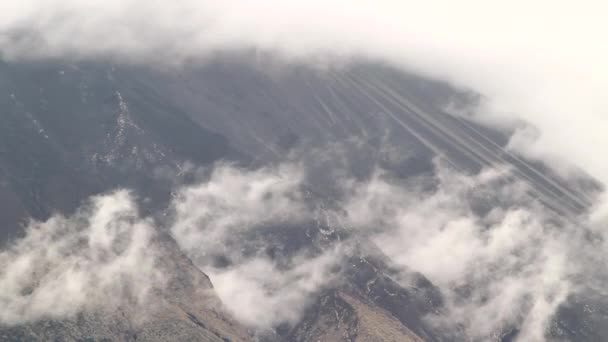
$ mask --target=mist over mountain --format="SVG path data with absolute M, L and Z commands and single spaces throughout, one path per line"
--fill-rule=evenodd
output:
M 248 4 L 183 1 L 175 6 L 163 2 L 59 0 L 1 4 L 0 22 L 0 268 L 0 341 L 603 341 L 607 335 L 605 203 L 606 159 L 597 153 L 604 146 L 605 108 L 601 90 L 605 80 L 604 46 L 597 46 L 594 7 L 515 3 L 497 11 L 473 0 L 456 7 L 438 0 L 428 5 L 383 1 L 376 3 L 254 1 Z M 570 10 L 580 14 L 570 31 L 562 21 Z M 544 28 L 531 25 L 548 6 L 554 10 L 543 19 Z M 579 50 L 569 53 L 554 41 L 561 34 L 561 44 Z M 522 25 L 500 26 L 517 16 Z M 299 17 L 315 16 L 315 26 Z

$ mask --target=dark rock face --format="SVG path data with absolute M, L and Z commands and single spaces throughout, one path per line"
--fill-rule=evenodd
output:
M 223 158 L 235 158 L 238 154 L 224 137 L 196 125 L 186 114 L 167 105 L 167 101 L 150 92 L 147 88 L 116 79 L 116 70 L 109 66 L 40 64 L 26 65 L 1 63 L 0 68 L 0 114 L 3 122 L 0 133 L 0 195 L 13 210 L 1 210 L 0 221 L 5 222 L 1 234 L 6 238 L 18 233 L 16 222 L 25 215 L 44 220 L 54 211 L 69 212 L 81 204 L 84 199 L 92 194 L 119 187 L 133 188 L 144 197 L 149 197 L 161 204 L 166 198 L 172 183 L 162 173 L 170 174 L 181 163 L 186 160 L 204 164 Z
M 444 84 L 408 75 L 385 66 L 362 62 L 340 71 L 322 72 L 303 66 L 272 66 L 250 63 L 245 56 L 227 56 L 200 66 L 163 71 L 98 63 L 66 64 L 52 63 L 0 64 L 0 235 L 3 241 L 22 234 L 20 223 L 26 218 L 46 219 L 54 212 L 71 212 L 89 196 L 123 186 L 136 191 L 146 214 L 162 216 L 185 161 L 203 167 L 224 159 L 250 166 L 266 165 L 296 153 L 311 161 L 311 178 L 306 180 L 312 194 L 311 202 L 330 204 L 335 193 L 329 176 L 334 165 L 315 162 L 315 152 L 329 145 L 339 145 L 343 154 L 339 164 L 357 177 L 367 178 L 378 164 L 405 179 L 432 172 L 432 159 L 440 155 L 454 167 L 469 173 L 489 165 L 504 164 L 513 166 L 515 175 L 532 186 L 532 195 L 560 214 L 578 213 L 591 203 L 584 193 L 599 186 L 591 180 L 566 185 L 541 167 L 520 159 L 501 149 L 508 140 L 503 134 L 480 127 L 464 118 L 444 114 L 446 104 L 465 107 L 477 99 L 470 94 L 456 91 Z M 298 324 L 280 329 L 270 339 L 288 341 L 432 341 L 467 340 L 456 333 L 447 338 L 427 323 L 424 317 L 442 311 L 442 294 L 428 279 L 412 270 L 409 288 L 397 282 L 390 261 L 368 241 L 351 241 L 347 230 L 312 223 L 305 227 L 300 226 L 262 229 L 245 239 L 266 241 L 268 256 L 279 259 L 305 249 L 319 253 L 341 241 L 350 241 L 353 247 L 340 269 L 341 281 L 318 294 Z M 163 253 L 161 268 L 171 276 L 165 290 L 155 296 L 153 308 L 144 321 L 128 305 L 115 312 L 84 312 L 75 317 L 0 328 L 0 340 L 111 341 L 238 341 L 252 339 L 250 332 L 225 314 L 208 277 L 193 265 L 170 237 L 161 232 L 158 244 Z M 603 318 L 586 319 L 585 303 L 563 308 L 553 333 L 557 340 L 601 340 Z M 218 258 L 218 266 L 230 261 Z

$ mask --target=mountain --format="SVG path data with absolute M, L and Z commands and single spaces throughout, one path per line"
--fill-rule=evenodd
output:
M 404 180 L 433 177 L 436 158 L 462 173 L 473 174 L 484 168 L 510 168 L 510 177 L 529 186 L 525 196 L 538 201 L 558 217 L 572 218 L 587 210 L 600 185 L 586 176 L 568 182 L 537 161 L 530 161 L 505 149 L 510 133 L 487 128 L 466 115 L 448 114 L 448 109 L 465 111 L 483 100 L 476 94 L 369 60 L 327 69 L 282 63 L 272 57 L 244 54 L 221 55 L 203 63 L 163 69 L 98 62 L 4 62 L 0 64 L 0 230 L 5 247 L 24 236 L 26 219 L 45 221 L 57 213 L 73 216 L 90 196 L 104 194 L 119 188 L 133 189 L 143 215 L 160 222 L 153 246 L 160 254 L 158 267 L 169 280 L 147 300 L 155 304 L 143 321 L 137 306 L 127 303 L 111 310 L 90 309 L 62 318 L 51 317 L 18 324 L 5 324 L 0 330 L 0 340 L 227 341 L 253 340 L 286 341 L 430 341 L 471 340 L 462 330 L 443 331 L 424 318 L 446 311 L 444 293 L 421 272 L 396 268 L 393 261 L 371 240 L 327 219 L 340 194 L 335 185 L 334 170 L 343 170 L 356 179 L 369 179 L 379 166 Z M 335 267 L 340 279 L 314 293 L 297 323 L 289 322 L 260 332 L 236 320 L 239 314 L 226 309 L 214 291 L 213 280 L 180 247 L 167 227 L 175 189 L 197 181 L 185 168 L 207 168 L 224 161 L 252 169 L 275 164 L 295 156 L 308 163 L 306 204 L 310 205 L 315 220 L 265 226 L 238 237 L 243 256 L 263 254 L 276 261 L 290 260 L 305 252 L 317 255 L 346 244 L 345 260 Z M 590 302 L 584 298 L 563 307 L 549 336 L 557 340 L 602 340 L 597 332 L 606 318 L 584 318 L 578 312 Z M 517 335 L 517 328 L 496 332 L 496 341 L 510 341 Z M 230 256 L 219 255 L 217 269 L 231 265 Z M 326 146 L 336 146 L 340 154 L 333 154 Z M 407 273 L 408 287 L 399 281 Z M 479 209 L 497 204 L 482 202 Z

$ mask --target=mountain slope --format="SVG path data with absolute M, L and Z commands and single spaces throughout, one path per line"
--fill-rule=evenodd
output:
M 1 327 L 0 340 L 170 340 L 235 341 L 252 339 L 254 334 L 227 314 L 204 271 L 193 264 L 167 232 L 172 210 L 168 208 L 174 189 L 197 180 L 184 169 L 204 169 L 220 161 L 231 161 L 251 168 L 269 165 L 297 156 L 311 168 L 305 186 L 312 195 L 308 200 L 318 207 L 330 206 L 336 198 L 334 170 L 345 170 L 356 179 L 368 179 L 379 166 L 404 179 L 433 175 L 433 161 L 438 157 L 462 173 L 475 173 L 484 167 L 513 169 L 509 176 L 530 186 L 526 196 L 538 200 L 558 215 L 571 218 L 586 210 L 600 185 L 586 177 L 568 183 L 539 164 L 528 161 L 505 149 L 509 134 L 488 129 L 464 117 L 446 114 L 446 106 L 473 107 L 478 98 L 442 83 L 410 75 L 383 65 L 365 61 L 327 72 L 300 65 L 286 66 L 255 62 L 247 55 L 223 56 L 204 65 L 165 70 L 97 63 L 0 63 L 0 202 L 0 234 L 5 242 L 24 234 L 20 223 L 27 218 L 46 220 L 56 212 L 70 215 L 89 196 L 125 187 L 135 191 L 144 214 L 158 220 L 159 239 L 155 242 L 162 252 L 159 267 L 170 279 L 166 287 L 154 295 L 152 308 L 142 319 L 136 308 L 126 305 L 116 311 L 92 310 L 72 317 Z M 398 281 L 390 260 L 369 241 L 338 225 L 311 223 L 259 228 L 235 246 L 253 254 L 269 254 L 272 260 L 287 261 L 305 250 L 320 254 L 345 241 L 352 247 L 338 268 L 339 280 L 316 293 L 300 322 L 277 329 L 267 338 L 278 340 L 376 341 L 467 340 L 459 331 L 446 334 L 430 325 L 425 318 L 445 310 L 441 292 L 430 280 L 413 270 L 408 273 L 409 284 Z M 574 340 L 588 333 L 587 323 L 568 318 L 567 312 L 559 320 L 565 340 Z M 509 341 L 510 333 L 500 331 L 497 340 Z

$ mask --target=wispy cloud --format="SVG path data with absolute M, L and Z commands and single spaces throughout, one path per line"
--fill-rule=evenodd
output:
M 453 331 L 464 328 L 469 337 L 484 339 L 518 328 L 520 340 L 542 340 L 558 308 L 568 297 L 581 289 L 580 278 L 590 276 L 587 263 L 600 264 L 588 256 L 602 253 L 600 248 L 585 254 L 579 250 L 586 242 L 586 218 L 581 217 L 581 225 L 575 225 L 555 214 L 529 195 L 527 186 L 509 178 L 509 170 L 484 170 L 476 175 L 459 174 L 438 162 L 435 175 L 406 180 L 396 178 L 379 169 L 370 179 L 362 180 L 340 174 L 336 181 L 340 189 L 336 209 L 323 208 L 324 213 L 336 218 L 329 223 L 349 228 L 349 234 L 370 239 L 404 271 L 413 270 L 421 272 L 440 288 L 446 299 L 445 308 L 439 315 L 425 317 L 439 329 Z M 243 231 L 261 229 L 268 225 L 287 225 L 291 217 L 305 228 L 307 220 L 314 220 L 319 213 L 307 208 L 304 197 L 299 196 L 303 170 L 284 165 L 278 168 L 249 171 L 223 166 L 211 177 L 211 181 L 182 192 L 178 203 L 189 203 L 182 208 L 199 208 L 200 216 L 192 209 L 180 210 L 173 232 L 177 240 L 202 268 L 210 273 L 220 296 L 231 312 L 248 325 L 267 328 L 282 322 L 294 322 L 319 290 L 340 282 L 340 277 L 332 269 L 344 262 L 346 254 L 331 250 L 322 254 L 298 255 L 285 264 L 264 254 L 265 243 L 259 245 L 258 253 L 242 254 L 249 244 Z M 228 266 L 216 267 L 207 251 L 219 252 L 231 259 Z M 221 221 L 210 220 L 206 209 L 221 207 Z M 411 286 L 407 277 L 403 279 L 403 286 Z M 243 184 L 264 184 L 260 188 Z M 205 246 L 218 245 L 220 250 Z M 183 222 L 187 222 L 189 229 L 184 229 Z
M 437 188 L 429 192 L 413 191 L 379 180 L 364 185 L 362 196 L 357 196 L 353 204 L 355 208 L 370 206 L 384 210 L 367 212 L 362 217 L 351 216 L 354 225 L 384 224 L 386 230 L 372 237 L 376 243 L 393 261 L 403 266 L 420 271 L 442 290 L 446 300 L 446 311 L 435 317 L 426 317 L 442 328 L 455 329 L 462 326 L 469 337 L 483 340 L 490 339 L 513 328 L 521 329 L 519 340 L 543 340 L 548 324 L 559 306 L 574 289 L 570 277 L 580 271 L 576 251 L 570 247 L 572 242 L 581 238 L 574 227 L 553 223 L 549 219 L 556 216 L 525 195 L 525 185 L 506 181 L 504 173 L 488 170 L 476 176 L 465 176 L 439 169 Z
M 413 270 L 423 273 L 442 291 L 446 303 L 442 311 L 425 318 L 439 329 L 450 332 L 462 328 L 471 338 L 488 339 L 512 328 L 520 329 L 520 340 L 542 340 L 557 309 L 571 294 L 578 294 L 585 285 L 581 279 L 594 279 L 594 273 L 604 261 L 602 244 L 587 244 L 587 217 L 580 217 L 580 226 L 560 218 L 529 195 L 527 187 L 508 176 L 509 171 L 485 170 L 476 175 L 463 175 L 437 162 L 435 174 L 402 180 L 380 169 L 367 179 L 353 178 L 346 172 L 336 173 L 335 184 L 338 189 L 333 206 L 314 206 L 307 190 L 307 169 L 303 164 L 289 162 L 275 167 L 244 169 L 231 165 L 217 165 L 200 183 L 178 190 L 170 208 L 169 229 L 180 247 L 211 279 L 227 310 L 244 324 L 259 329 L 268 329 L 286 322 L 295 323 L 320 290 L 340 284 L 342 264 L 350 254 L 348 240 L 331 244 L 324 249 L 305 244 L 295 249 L 269 253 L 269 248 L 282 245 L 275 240 L 282 230 L 295 229 L 302 231 L 325 214 L 334 218 L 322 224 L 347 229 L 350 236 L 372 241 L 406 273 Z M 153 238 L 159 228 L 153 221 L 139 216 L 135 202 L 127 191 L 119 191 L 93 198 L 89 204 L 70 217 L 56 216 L 46 222 L 29 224 L 25 237 L 0 254 L 0 285 L 4 307 L 0 312 L 0 321 L 5 324 L 17 324 L 45 318 L 67 317 L 83 310 L 111 307 L 127 300 L 144 304 L 151 288 L 162 289 L 166 278 L 158 264 L 160 255 Z M 404 286 L 412 286 L 405 276 L 401 281 Z
M 339 249 L 333 249 L 320 253 L 309 253 L 308 246 L 302 251 L 289 251 L 284 255 L 272 258 L 265 252 L 276 234 L 295 226 L 301 230 L 315 218 L 314 210 L 306 202 L 303 178 L 305 172 L 296 164 L 287 164 L 255 170 L 240 169 L 230 165 L 217 165 L 207 180 L 198 185 L 186 187 L 177 193 L 174 202 L 175 220 L 170 230 L 180 246 L 191 259 L 211 277 L 219 296 L 232 314 L 243 323 L 256 328 L 269 329 L 282 323 L 295 323 L 314 296 L 315 292 L 332 281 L 332 268 L 341 262 Z M 216 266 L 217 258 L 223 258 L 229 265 Z M 278 231 L 252 234 L 275 226 Z
M 110 309 L 128 302 L 144 306 L 148 295 L 154 287 L 162 287 L 164 277 L 156 266 L 157 251 L 152 242 L 156 233 L 151 221 L 140 217 L 134 202 L 127 191 L 119 191 L 91 199 L 89 204 L 70 217 L 57 215 L 45 222 L 31 222 L 26 229 L 26 236 L 16 241 L 0 254 L 0 300 L 3 308 L 0 312 L 0 322 L 7 324 L 24 323 L 42 319 L 65 318 L 86 310 L 103 308 Z
M 220 165 L 213 170 L 209 178 L 198 185 L 186 187 L 177 192 L 173 202 L 175 221 L 171 230 L 180 246 L 196 261 L 209 262 L 203 261 L 235 248 L 247 232 L 263 225 L 278 224 L 296 224 L 306 218 L 307 210 L 303 199 L 302 184 L 302 172 L 294 165 L 284 165 L 277 168 L 266 168 L 250 171 L 244 170 L 228 165 Z

